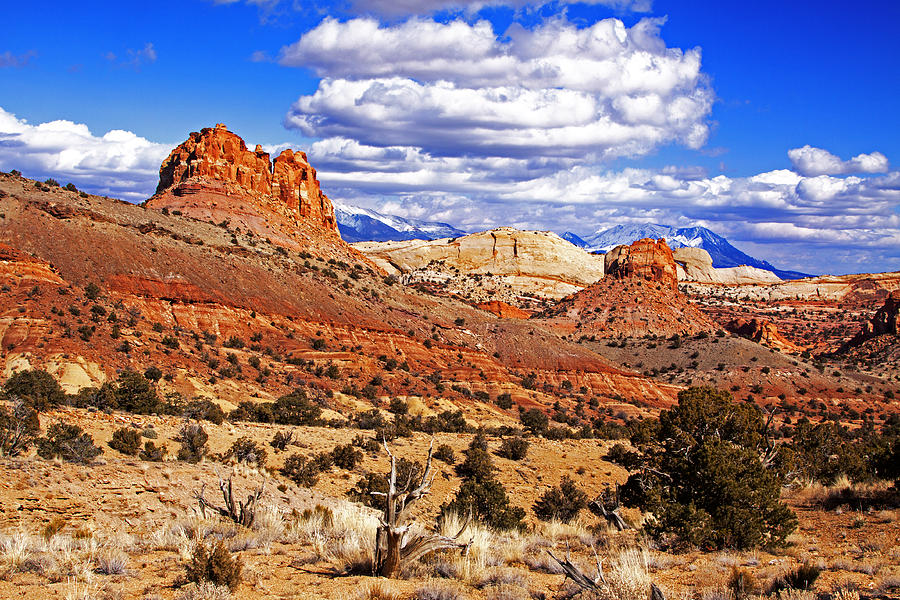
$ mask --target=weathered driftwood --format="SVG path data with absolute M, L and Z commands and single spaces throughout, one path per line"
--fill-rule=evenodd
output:
M 548 553 L 557 563 L 563 570 L 566 577 L 572 580 L 575 584 L 583 589 L 598 592 L 608 592 L 609 590 L 602 567 L 602 562 L 595 551 L 595 557 L 597 572 L 596 576 L 592 578 L 587 575 L 573 563 L 571 562 L 568 545 L 567 546 L 565 560 L 561 560 L 548 550 Z M 650 587 L 650 600 L 665 600 L 663 592 L 655 583 L 651 582 Z
M 603 493 L 593 500 L 589 505 L 589 509 L 595 514 L 604 518 L 610 525 L 620 532 L 630 528 L 619 513 L 620 505 L 618 484 L 616 485 L 615 492 L 612 492 L 608 485 Z
M 195 494 L 204 517 L 207 508 L 214 510 L 222 516 L 229 519 L 238 524 L 248 528 L 253 526 L 256 515 L 257 504 L 263 494 L 265 483 L 264 481 L 257 489 L 249 494 L 245 502 L 235 502 L 231 476 L 226 481 L 219 477 L 219 486 L 223 496 L 225 507 L 220 507 L 212 504 L 204 497 L 206 484 L 201 487 L 200 493 Z
M 433 439 L 428 454 L 424 472 L 416 486 L 410 490 L 411 482 L 406 482 L 402 490 L 398 490 L 396 460 L 385 441 L 383 445 L 390 458 L 391 469 L 388 478 L 388 493 L 376 492 L 372 494 L 384 496 L 386 500 L 384 512 L 377 531 L 373 570 L 375 574 L 390 578 L 398 576 L 405 566 L 420 559 L 429 553 L 439 550 L 453 548 L 467 548 L 471 542 L 460 542 L 459 538 L 468 526 L 471 519 L 471 513 L 457 533 L 451 537 L 430 533 L 410 533 L 410 526 L 406 524 L 411 506 L 429 492 L 433 480 L 432 469 Z

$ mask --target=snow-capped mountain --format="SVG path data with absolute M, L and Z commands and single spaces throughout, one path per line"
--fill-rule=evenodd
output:
M 663 237 L 672 248 L 687 247 L 697 247 L 705 250 L 709 253 L 716 268 L 731 267 L 746 265 L 770 271 L 782 279 L 796 279 L 810 276 L 803 273 L 778 269 L 769 263 L 752 257 L 737 249 L 724 238 L 703 227 L 676 228 L 671 226 L 646 223 L 648 224 L 618 225 L 608 229 L 598 231 L 591 235 L 580 237 L 569 232 L 563 235 L 565 239 L 592 252 L 606 252 L 619 245 L 629 244 L 639 239 L 648 238 L 658 239 Z
M 566 232 L 559 236 L 572 244 L 581 248 L 585 248 L 588 246 L 587 242 L 575 234 L 571 232 Z
M 448 224 L 439 222 L 432 222 L 383 214 L 373 210 L 334 202 L 335 213 L 339 230 L 342 238 L 349 243 L 365 241 L 400 241 L 416 239 L 425 239 L 429 240 L 466 235 L 465 232 L 455 228 Z

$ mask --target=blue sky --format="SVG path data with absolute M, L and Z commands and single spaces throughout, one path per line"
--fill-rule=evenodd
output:
M 522 0 L 347 0 L 340 3 L 281 0 L 138 3 L 19 3 L 3 9 L 11 27 L 0 41 L 0 166 L 36 177 L 55 176 L 90 190 L 138 201 L 153 192 L 159 160 L 191 131 L 223 121 L 249 143 L 306 149 L 331 199 L 410 217 L 444 220 L 469 231 L 504 225 L 588 234 L 619 223 L 660 222 L 676 225 L 704 224 L 753 254 L 785 268 L 832 273 L 900 270 L 900 105 L 900 41 L 895 31 L 900 9 L 897 2 L 771 2 L 739 3 L 632 0 L 532 3 Z

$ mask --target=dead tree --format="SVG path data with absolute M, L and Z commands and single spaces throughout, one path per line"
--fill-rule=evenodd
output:
M 602 562 L 594 551 L 597 570 L 597 574 L 593 579 L 587 575 L 571 562 L 568 545 L 567 545 L 565 561 L 561 560 L 548 550 L 548 553 L 557 563 L 563 570 L 566 577 L 572 580 L 575 584 L 583 589 L 600 593 L 610 591 L 603 572 Z M 650 587 L 650 600 L 665 600 L 663 592 L 655 583 L 651 582 Z
M 248 528 L 252 527 L 256 516 L 257 504 L 263 494 L 265 483 L 264 481 L 257 489 L 249 494 L 245 502 L 235 502 L 232 485 L 232 476 L 225 480 L 219 477 L 219 486 L 224 498 L 225 506 L 221 507 L 212 504 L 204 498 L 205 483 L 196 495 L 202 513 L 205 517 L 207 508 L 214 510 L 222 516 L 240 525 Z
M 595 550 L 595 557 L 597 570 L 597 574 L 594 578 L 590 578 L 571 562 L 569 550 L 567 543 L 565 562 L 557 557 L 549 550 L 546 551 L 557 563 L 563 570 L 566 577 L 570 579 L 577 585 L 583 589 L 594 591 L 602 591 L 606 585 L 606 582 L 602 567 L 602 562 L 597 555 Z
M 619 513 L 620 506 L 619 489 L 617 484 L 614 493 L 607 484 L 602 494 L 601 494 L 589 504 L 589 509 L 595 514 L 604 518 L 610 526 L 614 527 L 618 531 L 623 531 L 630 528 Z
M 390 578 L 398 576 L 404 567 L 437 550 L 455 548 L 467 548 L 471 542 L 462 543 L 457 541 L 468 526 L 471 519 L 471 512 L 455 536 L 450 537 L 443 536 L 433 533 L 410 533 L 410 527 L 407 523 L 410 509 L 414 503 L 428 493 L 433 482 L 432 467 L 433 439 L 428 454 L 424 472 L 415 488 L 408 491 L 411 483 L 409 481 L 402 491 L 398 491 L 396 461 L 385 440 L 383 445 L 390 459 L 390 469 L 387 492 L 373 492 L 374 495 L 385 496 L 386 505 L 377 530 L 373 568 L 374 574 Z

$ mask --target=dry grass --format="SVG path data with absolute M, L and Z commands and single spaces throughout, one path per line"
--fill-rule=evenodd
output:
M 218 586 L 209 582 L 205 582 L 198 585 L 192 585 L 182 590 L 175 596 L 175 600 L 231 600 L 232 594 L 227 586 Z
M 427 581 L 418 587 L 414 593 L 413 598 L 416 600 L 464 600 L 469 597 L 462 588 L 457 584 L 442 580 L 433 579 Z
M 831 561 L 830 570 L 855 572 L 865 574 L 870 576 L 876 574 L 881 568 L 881 564 L 869 561 L 857 561 L 841 558 Z
M 286 543 L 301 543 L 311 545 L 316 561 L 325 560 L 333 560 L 341 564 L 347 570 L 353 572 L 362 572 L 370 568 L 373 560 L 374 542 L 379 521 L 375 511 L 341 500 L 330 507 L 321 507 L 298 514 L 294 514 L 286 523 L 279 541 Z
M 401 596 L 399 592 L 395 590 L 392 584 L 384 581 L 377 581 L 364 586 L 355 597 L 355 600 L 400 600 Z
M 128 555 L 123 551 L 116 549 L 106 549 L 97 556 L 97 571 L 102 574 L 109 575 L 119 575 L 125 573 L 128 565 L 129 559 Z
M 859 510 L 888 503 L 896 495 L 896 491 L 892 488 L 893 482 L 885 480 L 865 483 L 855 483 L 842 474 L 832 484 L 827 486 L 817 482 L 807 481 L 799 484 L 787 494 L 793 500 L 804 504 L 821 506 L 829 510 L 843 510 L 847 507 L 852 509 Z

